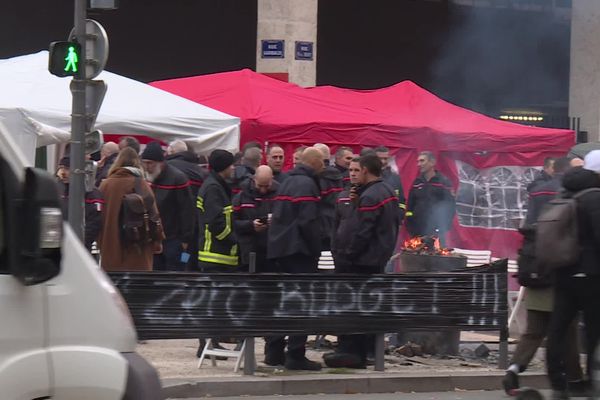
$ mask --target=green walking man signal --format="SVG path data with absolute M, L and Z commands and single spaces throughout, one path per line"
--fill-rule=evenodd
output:
M 76 42 L 62 41 L 57 42 L 50 43 L 49 54 L 49 61 L 48 68 L 50 73 L 59 77 L 74 76 L 78 76 L 80 71 L 81 49 L 80 45 Z

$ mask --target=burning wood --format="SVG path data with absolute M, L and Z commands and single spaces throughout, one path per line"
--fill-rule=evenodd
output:
M 446 248 L 441 247 L 440 242 L 438 237 L 434 236 L 418 236 L 409 239 L 405 241 L 401 251 L 408 252 L 413 254 L 422 255 L 431 255 L 452 256 L 452 249 Z

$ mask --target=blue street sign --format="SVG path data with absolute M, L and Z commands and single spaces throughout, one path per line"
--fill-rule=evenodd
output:
M 261 49 L 261 58 L 285 58 L 285 40 L 262 40 L 261 43 L 262 44 Z
M 313 42 L 295 41 L 295 60 L 313 60 Z

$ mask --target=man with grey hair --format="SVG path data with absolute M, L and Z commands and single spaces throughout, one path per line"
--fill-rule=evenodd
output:
M 117 157 L 119 152 L 119 147 L 117 143 L 109 141 L 103 144 L 101 151 L 101 158 L 98 164 L 98 168 L 96 173 L 96 177 L 95 186 L 99 187 L 102 181 L 107 178 L 109 171 Z
M 187 145 L 184 141 L 178 139 L 171 142 L 170 143 L 167 149 L 167 155 L 171 155 L 177 153 L 183 152 L 188 150 L 188 146 Z
M 343 146 L 339 147 L 335 154 L 335 162 L 334 167 L 342 174 L 343 184 L 344 190 L 349 189 L 350 185 L 349 166 L 354 157 L 352 149 L 348 147 Z
M 431 151 L 422 151 L 418 157 L 418 167 L 421 173 L 415 180 L 410 190 L 406 215 L 406 226 L 411 236 L 435 236 L 439 237 L 441 244 L 445 246 L 445 234 L 451 229 L 456 207 L 452 184 L 450 180 L 435 169 L 436 159 Z

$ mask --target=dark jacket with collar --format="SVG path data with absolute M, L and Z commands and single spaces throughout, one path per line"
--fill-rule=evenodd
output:
M 337 198 L 336 203 L 334 225 L 331 243 L 331 250 L 334 260 L 336 272 L 344 272 L 348 267 L 352 265 L 352 261 L 349 257 L 351 240 L 354 233 L 358 228 L 357 201 L 352 201 L 350 197 L 350 190 L 344 190 Z
M 348 240 L 348 247 L 344 251 L 353 265 L 374 267 L 379 268 L 381 273 L 394 251 L 398 235 L 399 224 L 398 205 L 398 199 L 392 188 L 381 180 L 376 180 L 359 188 L 358 193 L 359 197 L 356 206 L 356 219 L 350 217 L 348 229 L 352 232 Z M 354 229 L 353 224 L 357 225 Z
M 281 171 L 273 171 L 274 180 L 276 181 L 280 184 L 288 177 L 288 173 Z
M 540 172 L 534 179 L 527 187 L 527 191 L 530 192 L 534 190 L 539 185 L 547 182 L 552 180 L 552 176 L 548 174 L 543 170 L 540 171 Z
M 345 191 L 349 189 L 351 185 L 348 168 L 341 166 L 337 164 L 334 164 L 334 168 L 335 168 L 339 171 L 342 176 L 343 187 Z
M 234 267 L 238 265 L 238 248 L 233 227 L 233 208 L 231 198 L 231 189 L 224 179 L 215 172 L 211 172 L 205 181 L 198 194 L 197 203 L 199 227 L 199 249 L 198 258 L 200 262 L 216 264 L 225 267 Z
M 408 230 L 411 236 L 416 236 L 435 235 L 437 229 L 441 235 L 447 232 L 451 229 L 456 207 L 450 180 L 436 170 L 435 174 L 429 181 L 422 175 L 416 178 L 411 188 L 407 205 L 406 224 Z
M 248 166 L 244 165 L 239 165 L 235 167 L 233 175 L 231 187 L 232 189 L 232 194 L 234 195 L 242 191 L 242 185 L 248 181 L 248 180 L 252 179 L 255 173 L 254 169 Z
M 540 182 L 535 186 L 532 189 L 529 193 L 528 209 L 525 224 L 530 225 L 536 223 L 539 216 L 544 206 L 561 192 L 562 188 L 562 173 L 561 175 L 557 175 L 551 180 Z
M 194 215 L 194 204 L 191 192 L 188 178 L 185 174 L 175 167 L 165 162 L 164 169 L 158 177 L 152 182 L 148 182 L 154 192 L 164 231 L 167 240 L 172 239 L 177 239 L 184 243 L 190 243 L 194 235 L 194 219 L 190 216 Z
M 95 188 L 90 191 L 86 191 L 84 200 L 85 204 L 84 211 L 84 244 L 87 249 L 91 251 L 93 242 L 97 240 L 100 232 L 102 229 L 102 214 L 105 202 L 103 194 L 96 188 Z M 68 221 L 69 184 L 65 184 L 59 181 L 59 185 L 61 188 L 62 194 L 61 196 L 63 204 L 62 205 L 63 219 Z
M 236 236 L 240 249 L 241 264 L 245 265 L 249 264 L 249 255 L 251 251 L 266 256 L 268 239 L 268 229 L 260 233 L 255 231 L 253 221 L 256 219 L 265 218 L 272 213 L 273 202 L 280 184 L 274 180 L 271 188 L 266 194 L 262 194 L 256 189 L 253 178 L 242 186 L 242 191 L 233 197 L 233 223 Z
M 278 193 L 274 200 L 271 225 L 268 232 L 268 258 L 273 259 L 300 254 L 311 257 L 318 258 L 321 251 L 321 229 L 319 209 L 320 195 L 320 190 L 317 177 L 312 168 L 304 165 L 299 165 L 288 173 L 288 178 L 280 185 Z
M 395 193 L 398 198 L 398 203 L 399 207 L 398 210 L 399 214 L 400 224 L 404 218 L 406 210 L 406 201 L 402 184 L 399 174 L 395 173 L 391 168 L 388 167 L 383 169 L 382 176 L 382 180 L 386 183 L 391 186 Z
M 200 167 L 198 163 L 198 158 L 196 154 L 190 151 L 184 151 L 167 156 L 167 163 L 173 166 L 185 174 L 188 178 L 193 198 L 197 196 L 198 192 L 204 181 L 208 176 L 209 173 L 207 169 Z
M 343 184 L 342 175 L 337 168 L 328 165 L 319 176 L 320 192 L 321 200 L 319 204 L 320 209 L 321 229 L 321 236 L 323 243 L 322 250 L 329 250 L 330 248 L 331 234 L 332 236 L 335 214 L 335 209 L 337 197 L 343 190 Z
M 110 169 L 114 163 L 118 155 L 118 153 L 114 153 L 106 158 L 102 166 L 98 168 L 96 174 L 95 187 L 99 187 L 103 180 L 107 178 Z
M 558 270 L 558 276 L 567 276 L 579 273 L 584 273 L 589 276 L 595 276 L 600 275 L 600 191 L 592 191 L 582 195 L 577 201 L 578 226 L 581 251 L 581 257 L 579 263 L 572 267 Z M 563 181 L 563 186 L 566 191 L 565 196 L 571 196 L 586 189 L 595 188 L 600 188 L 600 175 L 594 172 L 581 168 L 574 168 L 564 174 Z

